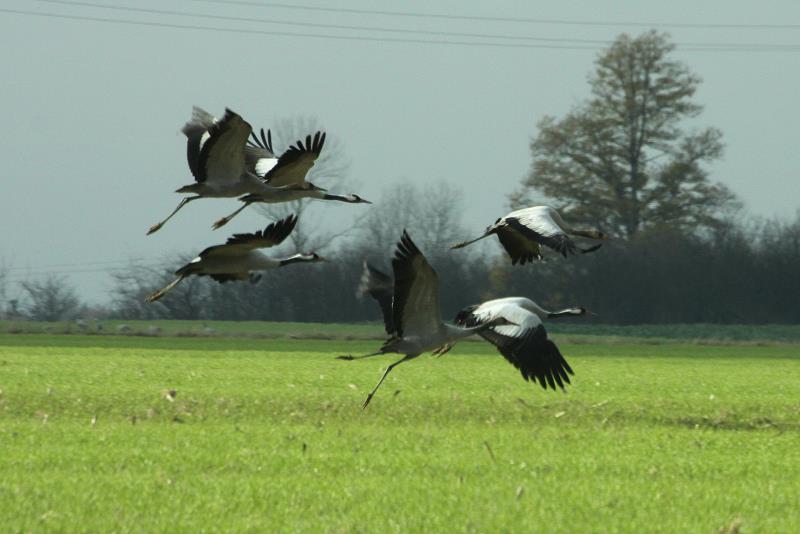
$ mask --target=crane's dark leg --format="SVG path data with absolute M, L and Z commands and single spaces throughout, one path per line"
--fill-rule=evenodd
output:
M 246 202 L 235 211 L 229 215 L 218 220 L 213 223 L 213 229 L 218 229 L 226 224 L 243 210 L 250 205 L 250 202 Z
M 386 353 L 382 351 L 372 353 L 368 354 L 359 356 L 345 355 L 337 356 L 336 359 L 347 360 L 349 361 L 354 360 L 361 359 L 374 356 L 385 354 Z
M 492 234 L 489 231 L 480 236 L 474 239 L 454 244 L 449 247 L 452 249 L 456 249 L 465 247 L 475 242 L 487 237 Z
M 455 344 L 447 343 L 443 345 L 434 350 L 431 354 L 437 356 L 441 356 L 445 354 L 451 350 Z
M 173 216 L 186 204 L 191 201 L 198 199 L 203 197 L 199 196 L 200 195 L 192 197 L 184 197 L 178 205 L 173 211 L 170 215 L 160 222 L 153 225 L 147 230 L 147 236 L 157 231 Z
M 154 302 L 162 297 L 169 291 L 182 281 L 185 277 L 185 275 L 181 275 L 176 279 L 172 282 L 163 288 L 153 293 L 146 297 L 145 302 L 150 303 Z
M 583 248 L 579 247 L 578 248 L 579 251 L 584 254 L 586 253 L 590 253 L 597 250 L 598 249 L 602 246 L 602 244 L 598 244 L 587 248 Z
M 418 354 L 411 355 L 407 355 L 400 360 L 388 366 L 386 370 L 377 384 L 367 397 L 362 406 L 362 409 L 366 409 L 372 398 L 386 377 L 393 368 L 401 363 L 405 361 L 410 360 L 418 356 Z

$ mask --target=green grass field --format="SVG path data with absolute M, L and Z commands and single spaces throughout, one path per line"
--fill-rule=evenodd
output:
M 744 532 L 800 532 L 800 350 L 796 345 L 598 344 L 560 344 L 576 375 L 567 394 L 543 390 L 528 383 L 486 343 L 464 343 L 442 358 L 424 356 L 396 368 L 365 412 L 359 406 L 393 356 L 348 362 L 333 359 L 336 354 L 374 351 L 375 341 L 0 334 L 0 523 L 3 531 L 120 532 L 128 531 L 213 532 L 229 531 L 386 532 L 716 532 L 737 525 Z

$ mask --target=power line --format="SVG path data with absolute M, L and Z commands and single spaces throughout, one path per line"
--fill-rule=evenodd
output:
M 291 20 L 284 20 L 197 13 L 181 11 L 110 5 L 92 2 L 63 0 L 34 0 L 43 3 L 61 5 L 87 7 L 129 12 L 230 21 L 239 22 L 287 25 L 291 26 L 343 30 L 368 31 L 389 33 L 416 34 L 433 36 L 486 39 L 498 39 L 514 41 L 526 41 L 580 44 L 589 44 L 610 45 L 614 41 L 607 40 L 572 38 L 549 38 L 513 35 L 475 33 L 409 29 L 322 23 L 302 22 Z M 756 43 L 677 43 L 678 47 L 744 48 L 746 49 L 760 47 L 780 49 L 797 45 L 787 45 Z
M 510 36 L 506 35 L 440 31 L 349 25 L 303 22 L 289 20 L 256 18 L 224 15 L 211 15 L 191 12 L 107 5 L 89 2 L 61 0 L 34 0 L 39 2 L 52 4 L 99 8 L 120 11 L 175 16 L 183 16 L 207 19 L 240 22 L 274 24 L 327 29 L 383 32 L 390 33 L 419 34 L 436 36 L 520 40 L 593 44 L 611 44 L 610 40 L 601 40 L 562 38 L 547 38 L 524 36 Z
M 0 8 L 1 13 L 69 20 L 83 21 L 162 28 L 220 32 L 240 34 L 297 37 L 349 41 L 385 42 L 392 43 L 427 44 L 498 48 L 535 49 L 584 50 L 598 51 L 598 47 L 590 46 L 550 44 L 514 43 L 419 39 L 322 34 L 259 30 L 169 23 L 72 15 L 44 12 Z M 713 45 L 706 47 L 685 47 L 680 50 L 695 52 L 703 51 L 722 52 L 726 51 L 747 52 L 780 51 L 795 51 L 800 50 L 800 45 L 766 45 L 771 47 L 735 48 Z
M 557 49 L 580 50 L 597 50 L 597 47 L 587 46 L 511 43 L 476 42 L 464 41 L 414 39 L 337 35 L 273 31 L 180 24 L 85 16 L 72 15 L 0 8 L 0 12 L 4 13 L 60 19 L 129 25 L 176 29 L 183 29 L 241 34 L 314 38 L 353 41 L 386 42 L 421 44 L 433 44 L 475 46 L 483 46 L 500 48 Z
M 439 13 L 375 10 L 350 8 L 314 6 L 245 0 L 190 0 L 198 2 L 237 5 L 254 7 L 287 9 L 339 13 L 420 18 L 518 23 L 584 26 L 619 27 L 623 26 L 648 27 L 714 29 L 752 29 L 756 30 L 773 29 L 788 29 L 795 30 L 800 29 L 800 24 L 765 24 L 743 23 L 681 23 L 630 21 L 595 21 L 560 19 L 548 19 L 517 17 L 482 16 L 468 15 L 458 15 Z

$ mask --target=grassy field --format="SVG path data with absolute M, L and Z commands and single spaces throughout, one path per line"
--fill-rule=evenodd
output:
M 365 412 L 359 406 L 393 356 L 350 362 L 334 360 L 335 354 L 373 351 L 377 344 L 369 341 L 0 334 L 0 520 L 4 531 L 122 531 L 493 532 L 713 532 L 740 527 L 743 532 L 800 532 L 800 397 L 797 383 L 800 363 L 797 346 L 662 344 L 561 344 L 562 350 L 577 373 L 567 394 L 546 391 L 527 383 L 487 344 L 466 342 L 441 358 L 425 356 L 396 368 Z

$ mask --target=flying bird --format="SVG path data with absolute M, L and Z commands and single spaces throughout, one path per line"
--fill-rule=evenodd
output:
M 562 389 L 570 382 L 569 375 L 574 373 L 555 344 L 548 338 L 543 323 L 544 319 L 568 316 L 579 316 L 587 314 L 586 308 L 577 307 L 551 312 L 544 309 L 528 298 L 520 297 L 507 297 L 488 301 L 462 309 L 455 318 L 455 324 L 465 327 L 475 327 L 496 321 L 501 317 L 511 324 L 497 326 L 481 331 L 479 335 L 494 345 L 505 358 L 518 369 L 525 380 L 536 381 L 544 388 L 550 387 L 555 390 L 557 385 Z
M 548 206 L 535 206 L 514 211 L 496 220 L 494 224 L 488 226 L 482 235 L 474 239 L 452 245 L 452 249 L 461 248 L 493 234 L 498 236 L 500 242 L 511 258 L 513 264 L 530 262 L 542 259 L 541 246 L 546 246 L 560 253 L 565 257 L 569 254 L 575 254 L 576 250 L 585 253 L 597 250 L 601 244 L 585 249 L 576 246 L 570 235 L 581 236 L 594 239 L 605 240 L 610 237 L 597 229 L 574 229 L 567 225 L 556 210 Z
M 306 180 L 307 175 L 320 155 L 326 139 L 326 132 L 317 131 L 313 137 L 307 134 L 305 141 L 299 140 L 288 148 L 279 158 L 275 158 L 272 146 L 271 131 L 267 130 L 267 136 L 261 128 L 260 138 L 253 133 L 245 149 L 245 157 L 249 173 L 255 174 L 268 186 L 281 189 L 276 193 L 270 190 L 264 193 L 255 191 L 240 198 L 242 205 L 231 214 L 216 221 L 213 225 L 214 230 L 222 227 L 252 203 L 274 203 L 298 200 L 305 198 L 352 203 L 372 203 L 355 194 L 341 195 L 327 193 L 326 189 L 321 188 Z
M 441 351 L 445 347 L 451 346 L 461 339 L 486 330 L 494 326 L 509 323 L 503 316 L 476 326 L 462 327 L 442 322 L 439 303 L 437 275 L 405 230 L 396 248 L 392 264 L 394 276 L 391 310 L 392 314 L 391 324 L 387 324 L 387 330 L 390 336 L 379 350 L 373 353 L 361 356 L 339 356 L 338 359 L 351 360 L 391 353 L 403 354 L 403 358 L 389 365 L 379 381 L 363 403 L 362 408 L 366 408 L 379 387 L 392 369 L 401 363 L 413 359 L 426 351 Z
M 547 319 L 574 316 L 582 316 L 588 313 L 584 307 L 573 307 L 555 311 L 548 311 L 529 299 L 522 297 L 509 297 L 492 300 L 465 308 L 457 314 L 454 323 L 463 326 L 475 326 L 494 321 L 501 317 L 508 321 L 507 325 L 496 326 L 483 331 L 478 334 L 497 347 L 498 351 L 519 370 L 526 380 L 539 381 L 541 386 L 553 388 L 557 385 L 563 389 L 565 384 L 570 382 L 568 375 L 574 373 L 556 347 L 548 338 L 542 322 Z M 365 262 L 357 295 L 362 297 L 367 295 L 375 299 L 380 306 L 388 334 L 392 334 L 392 282 L 391 277 Z M 440 355 L 450 349 L 452 345 L 446 345 L 434 352 Z
M 198 256 L 175 272 L 178 278 L 163 288 L 149 295 L 144 301 L 151 303 L 161 298 L 189 275 L 208 276 L 221 283 L 229 281 L 248 280 L 257 281 L 258 277 L 254 272 L 273 269 L 299 262 L 316 262 L 324 260 L 315 253 L 303 254 L 299 253 L 284 259 L 274 259 L 263 254 L 256 249 L 272 247 L 279 244 L 286 239 L 296 225 L 297 217 L 291 216 L 271 224 L 262 231 L 244 234 L 235 234 L 224 244 L 206 248 Z
M 248 167 L 245 155 L 245 145 L 252 132 L 251 126 L 239 115 L 227 108 L 222 118 L 218 120 L 201 108 L 194 106 L 191 119 L 181 128 L 187 139 L 187 162 L 196 182 L 177 189 L 177 193 L 194 194 L 183 198 L 175 209 L 163 220 L 151 226 L 148 230 L 148 235 L 157 231 L 187 203 L 202 198 L 231 198 L 254 193 L 258 193 L 264 196 L 281 192 L 286 189 L 266 184 L 254 173 Z

